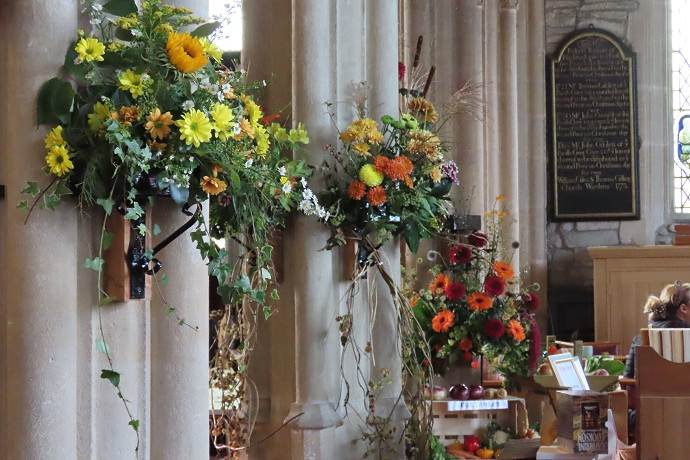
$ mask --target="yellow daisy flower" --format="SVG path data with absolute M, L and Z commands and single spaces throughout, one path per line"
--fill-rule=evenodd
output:
M 74 168 L 73 164 L 69 158 L 69 155 L 67 149 L 64 145 L 53 145 L 50 149 L 46 157 L 46 161 L 50 169 L 50 172 L 60 177 Z
M 54 145 L 60 146 L 66 146 L 66 142 L 63 139 L 62 135 L 63 127 L 61 126 L 57 126 L 51 130 L 44 140 L 46 149 L 51 149 Z
M 252 100 L 248 96 L 244 95 L 240 97 L 242 101 L 245 105 L 245 111 L 252 125 L 256 125 L 263 116 L 263 114 L 259 106 Z
M 144 86 L 142 78 L 144 74 L 138 74 L 134 73 L 131 69 L 127 69 L 124 73 L 120 75 L 119 80 L 120 84 L 119 88 L 130 92 L 135 99 L 139 96 L 143 94 Z
M 147 117 L 147 121 L 144 126 L 145 130 L 151 135 L 151 138 L 155 140 L 157 138 L 161 140 L 167 136 L 171 132 L 169 126 L 173 124 L 172 115 L 170 112 L 162 113 L 159 108 L 154 108 Z
M 366 156 L 370 156 L 369 150 L 369 146 L 367 143 L 363 142 L 358 142 L 353 144 L 352 143 L 352 148 L 358 153 L 361 155 Z
M 205 53 L 212 58 L 217 62 L 221 62 L 223 52 L 214 44 L 209 41 L 207 37 L 199 38 L 199 40 L 203 48 Z
M 97 61 L 104 61 L 103 56 L 105 52 L 105 45 L 97 40 L 96 38 L 81 38 L 77 43 L 75 47 L 80 59 L 88 62 L 96 60 Z
M 244 119 L 239 123 L 242 131 L 247 134 L 250 138 L 254 138 L 255 131 L 253 127 L 252 128 L 251 123 L 248 119 Z
M 294 143 L 309 144 L 309 140 L 307 132 L 302 123 L 299 123 L 297 128 L 291 129 L 289 133 L 289 139 Z
M 223 141 L 227 140 L 232 134 L 230 125 L 234 118 L 231 108 L 226 105 L 219 102 L 216 102 L 212 107 L 211 116 L 213 119 L 212 127 L 216 134 L 216 137 Z
M 255 137 L 257 145 L 257 156 L 261 157 L 265 156 L 267 152 L 270 145 L 270 141 L 267 132 L 266 134 L 266 129 L 262 126 L 258 126 L 255 131 Z
M 88 124 L 90 128 L 93 132 L 96 132 L 102 128 L 102 124 L 105 120 L 109 118 L 110 110 L 108 107 L 100 102 L 97 102 L 93 107 L 94 112 L 88 114 Z
M 175 121 L 176 126 L 178 126 L 181 134 L 180 139 L 185 141 L 187 145 L 193 144 L 196 148 L 202 143 L 210 141 L 211 137 L 211 132 L 212 126 L 209 120 L 204 113 L 196 109 L 192 109 L 188 112 L 184 113 L 182 119 Z
M 208 63 L 208 59 L 204 51 L 204 47 L 197 37 L 193 37 L 188 33 L 181 34 L 173 32 L 169 34 L 166 46 L 171 63 L 184 73 L 190 73 L 199 69 Z

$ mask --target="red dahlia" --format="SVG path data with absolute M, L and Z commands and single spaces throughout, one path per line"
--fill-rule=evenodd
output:
M 451 248 L 450 253 L 450 259 L 452 263 L 457 264 L 465 264 L 469 262 L 472 256 L 472 250 L 466 246 L 462 245 L 458 245 Z
M 485 324 L 485 332 L 487 336 L 493 339 L 497 339 L 502 337 L 505 331 L 505 325 L 501 320 L 497 318 L 489 319 Z
M 466 287 L 461 283 L 457 282 L 453 282 L 449 284 L 444 293 L 449 301 L 454 301 L 462 299 L 466 293 Z
M 505 282 L 501 278 L 494 276 L 490 276 L 485 279 L 484 286 L 485 292 L 491 296 L 496 297 L 500 296 L 505 290 Z
M 525 306 L 525 310 L 530 313 L 534 313 L 538 309 L 539 305 L 539 300 L 536 295 L 531 293 L 527 293 L 522 296 L 523 301 Z
M 484 247 L 488 243 L 488 238 L 486 234 L 476 231 L 471 233 L 468 237 L 468 243 L 478 248 Z

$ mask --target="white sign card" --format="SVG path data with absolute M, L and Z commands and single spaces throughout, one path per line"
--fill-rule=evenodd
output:
M 572 356 L 569 352 L 547 356 L 554 375 L 558 382 L 559 386 L 571 388 L 573 390 L 590 390 L 586 377 L 579 358 Z

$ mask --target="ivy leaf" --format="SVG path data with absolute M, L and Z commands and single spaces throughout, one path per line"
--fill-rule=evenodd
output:
M 166 313 L 166 317 L 169 317 L 175 310 L 175 308 L 171 307 L 167 309 Z
M 104 232 L 102 238 L 102 243 L 103 251 L 107 250 L 112 244 L 114 240 L 115 234 L 110 232 Z
M 168 276 L 165 274 L 163 274 L 161 278 L 161 285 L 165 287 L 168 281 Z
M 138 12 L 137 6 L 134 0 L 111 0 L 103 5 L 103 11 L 120 17 L 129 15 L 129 14 Z
M 24 211 L 28 211 L 29 210 L 28 203 L 26 200 L 22 200 L 24 201 L 20 201 L 16 207 L 16 208 Z
M 279 300 L 279 295 L 277 289 L 275 289 L 271 292 L 270 296 L 272 300 Z
M 191 32 L 191 37 L 206 37 L 210 35 L 221 25 L 220 22 L 212 22 L 206 23 L 201 25 Z
M 59 198 L 52 194 L 48 195 L 44 195 L 44 198 L 45 206 L 52 211 L 53 211 L 62 204 L 61 200 Z
M 147 235 L 145 234 L 149 231 L 148 230 L 145 224 L 143 223 L 138 226 L 138 230 L 141 235 Z
M 224 304 L 228 304 L 231 303 L 232 294 L 233 290 L 230 286 L 226 285 L 221 285 L 217 288 L 217 292 L 221 297 Z
M 139 421 L 134 419 L 127 424 L 131 426 L 132 426 L 134 430 L 138 432 L 139 425 Z
M 95 340 L 96 348 L 97 350 L 107 355 L 111 354 L 110 353 L 110 350 L 108 345 L 103 340 L 97 339 Z
M 270 272 L 266 269 L 265 268 L 261 268 L 261 273 L 262 279 L 266 280 L 267 279 L 272 279 Z
M 158 224 L 154 224 L 153 233 L 153 235 L 159 235 L 161 233 L 161 229 L 159 225 Z
M 27 181 L 27 187 L 20 191 L 21 194 L 29 194 L 33 196 L 35 196 L 39 194 L 40 193 L 40 189 L 38 187 L 37 182 L 33 181 L 29 181 L 28 183 Z
M 273 310 L 268 306 L 264 306 L 263 309 L 265 320 L 268 320 L 273 313 Z
M 89 268 L 95 271 L 100 271 L 101 268 L 104 262 L 103 258 L 97 257 L 93 259 L 86 259 L 84 265 L 85 268 Z
M 113 385 L 113 386 L 118 387 L 120 382 L 120 374 L 117 372 L 111 370 L 103 369 L 100 378 L 109 380 Z
M 69 189 L 65 183 L 65 181 L 58 181 L 52 193 L 56 196 L 68 195 L 72 194 L 72 190 Z
M 144 214 L 144 210 L 141 207 L 138 202 L 135 201 L 132 207 L 128 208 L 127 212 L 124 217 L 126 219 L 132 220 L 136 219 L 140 217 Z
M 180 319 L 180 320 L 178 324 L 181 326 L 182 326 L 186 323 L 186 319 L 184 318 Z
M 103 207 L 103 208 L 108 216 L 112 214 L 112 209 L 115 203 L 112 199 L 108 198 L 106 199 L 101 198 L 97 199 L 97 204 L 98 204 Z

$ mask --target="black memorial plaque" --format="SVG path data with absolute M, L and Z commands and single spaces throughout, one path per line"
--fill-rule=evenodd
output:
M 550 203 L 552 220 L 561 221 L 639 219 L 639 189 L 635 55 L 612 34 L 598 29 L 589 29 L 575 32 L 564 39 L 556 53 L 548 58 L 547 67 L 550 161 Z

